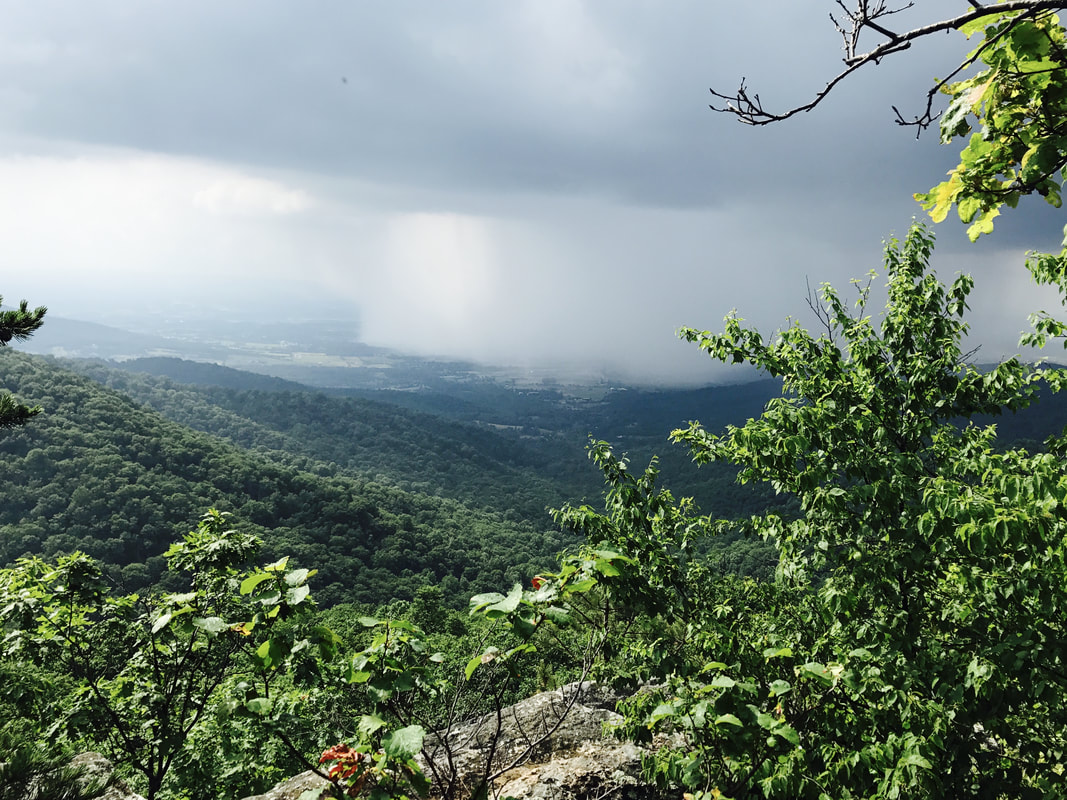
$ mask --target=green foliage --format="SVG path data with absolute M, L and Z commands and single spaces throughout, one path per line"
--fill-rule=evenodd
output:
M 16 310 L 0 311 L 0 349 L 5 348 L 12 340 L 21 341 L 28 339 L 42 325 L 47 309 L 43 306 L 30 311 L 27 301 L 23 300 Z M 41 412 L 41 406 L 28 406 L 17 402 L 10 394 L 0 392 L 0 430 L 20 426 Z M 4 299 L 0 295 L 0 305 Z
M 969 136 L 958 165 L 949 174 L 949 179 L 917 197 L 936 223 L 943 220 L 954 205 L 962 222 L 969 224 L 968 234 L 972 240 L 991 231 L 1002 204 L 1014 208 L 1023 196 L 1037 192 L 1051 205 L 1060 208 L 1063 169 L 1067 162 L 1067 139 L 1062 124 L 1067 115 L 1067 71 L 1065 65 L 1067 40 L 1055 8 L 1008 11 L 977 17 L 960 29 L 966 36 L 981 35 L 980 43 L 970 54 L 968 60 L 983 64 L 984 68 L 964 80 L 945 84 L 941 90 L 952 99 L 940 121 L 942 143 Z
M 625 707 L 624 735 L 648 741 L 656 733 L 675 733 L 683 743 L 666 746 L 646 764 L 649 779 L 707 797 L 1033 797 L 1063 794 L 1067 632 L 1061 610 L 1067 602 L 1067 481 L 1057 441 L 1047 454 L 997 450 L 994 426 L 958 425 L 958 419 L 1026 406 L 1041 380 L 1058 389 L 1067 378 L 1058 371 L 1029 369 L 1013 359 L 984 374 L 967 364 L 961 346 L 970 280 L 963 276 L 946 288 L 926 271 L 933 241 L 921 227 L 913 227 L 904 242 L 887 246 L 888 306 L 877 325 L 868 311 L 869 291 L 862 287 L 855 313 L 828 287 L 822 288 L 821 336 L 791 325 L 770 342 L 729 316 L 723 334 L 686 330 L 682 334 L 718 360 L 750 362 L 783 381 L 785 396 L 770 402 L 762 416 L 717 435 L 696 424 L 674 433 L 700 461 L 725 460 L 738 466 L 740 480 L 764 482 L 799 499 L 802 516 L 791 520 L 769 512 L 739 524 L 700 518 L 655 486 L 655 468 L 636 478 L 601 444 L 592 450 L 608 481 L 607 514 L 569 508 L 563 518 L 596 540 L 611 540 L 637 567 L 599 583 L 606 602 L 634 607 L 652 619 L 615 643 L 626 650 L 616 661 L 647 684 Z M 776 582 L 762 584 L 713 573 L 689 554 L 693 540 L 739 526 L 748 535 L 772 538 L 782 551 Z
M 372 607 L 395 598 L 409 600 L 422 585 L 440 584 L 450 606 L 462 607 L 471 593 L 525 579 L 551 562 L 552 555 L 572 540 L 552 530 L 548 519 L 539 528 L 502 514 L 422 492 L 405 491 L 386 482 L 342 474 L 322 462 L 288 459 L 285 463 L 258 452 L 250 452 L 183 427 L 46 359 L 9 351 L 0 388 L 37 397 L 49 410 L 30 427 L 4 433 L 0 448 L 0 563 L 11 563 L 23 554 L 53 558 L 79 549 L 103 564 L 106 574 L 127 592 L 158 586 L 179 591 L 163 555 L 171 541 L 185 534 L 180 520 L 194 518 L 209 506 L 231 510 L 263 541 L 263 557 L 273 561 L 287 554 L 319 569 L 317 599 L 324 605 L 357 601 Z
M 29 338 L 37 330 L 41 327 L 47 308 L 42 306 L 30 311 L 27 301 L 23 300 L 17 309 L 0 312 L 0 347 L 8 345 L 12 341 L 23 341 Z M 0 296 L 0 304 L 4 298 Z
M 78 767 L 70 765 L 71 753 L 65 750 L 42 744 L 25 735 L 20 735 L 10 727 L 1 727 L 0 732 L 0 800 L 90 800 L 103 796 L 107 789 L 106 782 L 98 779 L 88 779 Z
M 287 569 L 284 561 L 248 573 L 238 569 L 258 547 L 253 538 L 228 527 L 226 515 L 210 510 L 196 530 L 167 552 L 171 568 L 186 573 L 188 591 L 145 595 L 112 596 L 97 563 L 79 552 L 50 563 L 28 558 L 0 573 L 0 623 L 5 634 L 1 656 L 8 664 L 29 664 L 70 677 L 74 686 L 69 696 L 55 698 L 41 718 L 49 721 L 37 733 L 47 741 L 55 737 L 101 747 L 132 772 L 139 773 L 148 800 L 160 795 L 171 769 L 226 679 L 240 670 L 258 680 L 260 691 L 247 699 L 243 709 L 255 714 L 263 703 L 273 674 L 291 662 L 293 654 L 308 646 L 274 624 L 312 607 L 305 581 L 313 572 Z M 5 701 L 16 706 L 19 686 L 4 685 Z M 329 638 L 319 636 L 320 649 L 329 654 Z
M 213 368 L 172 359 L 143 359 L 105 367 L 95 362 L 69 362 L 71 367 L 154 408 L 171 419 L 289 464 L 306 467 L 309 458 L 333 469 L 392 484 L 407 491 L 428 492 L 500 514 L 504 522 L 521 521 L 540 528 L 546 521 L 546 510 L 569 499 L 597 495 L 600 478 L 582 457 L 581 445 L 589 434 L 613 441 L 641 460 L 662 449 L 664 431 L 699 413 L 706 422 L 721 426 L 759 413 L 767 399 L 778 392 L 772 380 L 737 386 L 679 390 L 614 389 L 595 400 L 562 397 L 558 392 L 510 390 L 487 382 L 447 385 L 448 397 L 429 392 L 375 392 L 372 400 L 335 397 L 286 384 L 273 391 L 261 389 L 262 376 L 230 370 L 219 376 Z M 661 453 L 660 466 L 671 486 L 724 515 L 745 516 L 781 501 L 755 485 L 739 486 L 730 467 L 714 465 L 695 474 L 681 447 Z M 141 369 L 162 372 L 172 381 L 127 372 Z M 545 543 L 549 558 L 572 541 Z M 409 402 L 432 413 L 419 413 L 402 407 Z M 751 561 L 740 568 L 759 569 Z

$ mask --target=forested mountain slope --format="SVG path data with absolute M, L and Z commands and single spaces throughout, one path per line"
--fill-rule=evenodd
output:
M 234 512 L 240 524 L 251 526 L 264 538 L 267 557 L 291 556 L 303 566 L 318 568 L 316 597 L 326 604 L 350 600 L 373 604 L 410 596 L 420 584 L 438 583 L 450 600 L 460 603 L 480 588 L 496 588 L 529 577 L 567 543 L 546 521 L 541 528 L 448 499 L 404 491 L 372 480 L 334 473 L 329 466 L 307 459 L 287 465 L 184 427 L 116 392 L 60 366 L 53 360 L 7 351 L 0 353 L 0 387 L 44 407 L 44 413 L 23 429 L 10 431 L 0 442 L 0 561 L 6 563 L 25 554 L 50 555 L 80 549 L 112 565 L 112 575 L 130 590 L 164 579 L 162 551 L 191 527 L 208 506 Z
M 166 358 L 150 358 L 116 364 L 79 360 L 63 362 L 195 429 L 209 432 L 290 465 L 311 457 L 361 477 L 385 481 L 407 489 L 448 497 L 505 514 L 506 518 L 540 528 L 549 523 L 546 509 L 583 501 L 599 507 L 603 488 L 600 475 L 584 454 L 589 435 L 609 439 L 641 468 L 658 454 L 665 484 L 679 496 L 695 496 L 700 507 L 723 517 L 744 517 L 772 506 L 793 514 L 791 497 L 777 496 L 765 486 L 738 485 L 734 468 L 716 463 L 695 469 L 685 450 L 666 441 L 670 428 L 697 416 L 724 424 L 758 414 L 773 391 L 773 381 L 695 390 L 615 390 L 599 402 L 576 401 L 555 391 L 519 391 L 487 381 L 453 385 L 455 403 L 444 392 L 449 386 L 416 392 L 374 392 L 375 399 L 333 395 L 274 378 L 218 366 Z M 728 570 L 767 576 L 777 560 L 772 547 L 762 542 L 725 537 L 709 543 Z M 437 413 L 414 411 L 412 407 L 437 408 Z
M 766 379 L 743 384 L 684 389 L 613 389 L 597 400 L 583 400 L 554 389 L 521 390 L 487 381 L 437 382 L 419 391 L 348 392 L 335 396 L 278 379 L 209 364 L 165 358 L 132 360 L 119 365 L 124 370 L 153 372 L 157 377 L 119 373 L 112 364 L 77 361 L 72 365 L 150 405 L 173 419 L 265 453 L 285 463 L 294 463 L 293 454 L 331 463 L 348 472 L 499 511 L 512 520 L 523 520 L 538 528 L 547 524 L 546 508 L 583 500 L 599 507 L 600 479 L 583 455 L 588 434 L 608 440 L 638 468 L 655 455 L 660 459 L 661 482 L 679 497 L 692 496 L 704 512 L 727 518 L 747 517 L 773 507 L 788 517 L 800 513 L 791 495 L 777 495 L 765 484 L 738 485 L 734 468 L 716 462 L 696 469 L 684 448 L 667 443 L 666 432 L 696 418 L 712 431 L 759 415 L 767 401 L 778 393 L 779 382 Z M 1041 440 L 1067 423 L 1067 402 L 1044 392 L 1040 402 L 1026 411 L 987 420 L 997 422 L 1001 441 Z M 727 570 L 768 576 L 776 560 L 773 549 L 758 541 L 743 541 L 732 535 L 707 542 Z
M 504 435 L 490 428 L 469 425 L 360 398 L 334 397 L 284 381 L 277 388 L 238 388 L 242 380 L 255 387 L 264 377 L 212 365 L 196 365 L 172 359 L 165 360 L 180 377 L 199 373 L 210 385 L 182 384 L 168 378 L 118 370 L 97 362 L 69 362 L 73 368 L 189 427 L 219 436 L 241 447 L 269 453 L 273 458 L 292 463 L 312 458 L 361 477 L 377 479 L 410 490 L 453 498 L 468 504 L 492 509 L 539 526 L 549 524 L 548 509 L 582 497 L 595 497 L 600 491 L 600 476 L 584 455 L 585 436 L 576 434 L 554 437 L 552 442 Z
M 418 391 L 343 391 L 338 395 L 239 370 L 167 358 L 151 358 L 104 364 L 88 361 L 70 361 L 72 367 L 125 392 L 183 424 L 225 437 L 241 445 L 307 455 L 371 477 L 383 477 L 400 485 L 516 513 L 539 525 L 547 508 L 585 499 L 596 500 L 602 491 L 600 477 L 584 455 L 589 436 L 607 440 L 642 467 L 655 455 L 660 458 L 663 482 L 681 496 L 693 496 L 700 507 L 724 517 L 745 516 L 783 502 L 765 487 L 737 486 L 734 469 L 717 463 L 694 469 L 686 450 L 666 441 L 670 430 L 698 418 L 713 430 L 757 416 L 779 387 L 775 381 L 679 390 L 612 390 L 596 401 L 568 397 L 555 390 L 519 390 L 490 381 L 440 382 Z M 168 377 L 184 386 L 120 374 L 116 369 Z M 304 396 L 271 397 L 269 390 L 297 391 Z

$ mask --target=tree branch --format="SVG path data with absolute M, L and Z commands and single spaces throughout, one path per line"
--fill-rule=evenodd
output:
M 897 34 L 881 25 L 877 20 L 911 7 L 912 3 L 891 10 L 880 0 L 871 9 L 869 0 L 857 0 L 857 10 L 849 11 L 839 0 L 838 4 L 845 10 L 851 24 L 848 28 L 842 25 L 831 15 L 831 19 L 844 40 L 845 68 L 830 80 L 809 102 L 781 112 L 770 111 L 764 108 L 758 94 L 750 93 L 743 77 L 735 94 L 724 94 L 712 88 L 710 92 L 717 99 L 724 101 L 723 105 L 712 104 L 710 108 L 715 111 L 734 115 L 743 123 L 755 126 L 761 126 L 783 121 L 803 112 L 810 111 L 820 104 L 840 82 L 867 64 L 878 63 L 885 57 L 910 48 L 912 42 L 944 31 L 957 30 L 976 19 L 1018 12 L 1034 13 L 1061 9 L 1067 7 L 1065 0 L 1011 0 L 991 5 L 986 5 L 970 0 L 971 9 L 959 15 Z M 886 41 L 863 53 L 858 52 L 859 35 L 868 28 L 886 37 Z M 934 121 L 929 103 L 927 112 L 915 122 L 906 122 L 897 110 L 899 124 L 918 124 L 919 119 L 926 120 L 922 128 Z M 930 104 L 936 91 L 945 82 L 941 82 L 930 95 Z M 951 74 L 956 74 L 970 64 L 965 63 Z

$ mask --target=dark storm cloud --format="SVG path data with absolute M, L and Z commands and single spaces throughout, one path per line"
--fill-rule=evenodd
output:
M 852 77 L 813 112 L 769 128 L 752 129 L 708 109 L 711 87 L 729 92 L 743 76 L 769 107 L 782 108 L 807 101 L 840 67 L 840 43 L 826 15 L 834 3 L 581 0 L 323 2 L 17 2 L 0 0 L 0 132 L 11 158 L 0 157 L 0 261 L 31 266 L 19 274 L 48 283 L 4 286 L 5 294 L 49 295 L 53 286 L 90 292 L 101 273 L 120 286 L 198 296 L 226 287 L 237 303 L 249 282 L 267 282 L 281 296 L 313 286 L 356 307 L 376 343 L 495 360 L 599 360 L 635 376 L 706 376 L 672 335 L 680 323 L 713 328 L 733 306 L 764 330 L 805 314 L 806 283 L 842 283 L 879 265 L 882 237 L 902 233 L 920 210 L 910 195 L 930 188 L 951 167 L 955 150 L 893 124 L 892 106 L 917 114 L 934 75 L 945 75 L 967 46 L 956 37 L 935 40 Z M 938 227 L 938 264 L 979 271 L 990 288 L 986 311 L 976 302 L 977 330 L 997 332 L 998 347 L 1009 347 L 1037 300 L 1020 291 L 1022 249 L 1057 244 L 1059 217 L 1039 210 L 1001 218 L 994 244 L 970 245 L 954 220 Z M 960 2 L 936 0 L 911 11 L 915 21 L 948 15 Z
M 775 183 L 777 191 L 828 191 L 847 182 L 859 189 L 901 176 L 900 161 L 885 154 L 908 151 L 916 175 L 924 175 L 933 146 L 917 146 L 888 123 L 890 103 L 908 101 L 926 83 L 912 56 L 897 84 L 861 75 L 815 114 L 777 129 L 755 132 L 707 110 L 709 85 L 730 89 L 743 74 L 771 101 L 784 105 L 805 100 L 838 66 L 836 37 L 822 13 L 771 4 L 650 3 L 633 1 L 606 3 L 515 3 L 234 3 L 10 5 L 10 40 L 41 43 L 41 58 L 8 69 L 8 87 L 26 100 L 5 115 L 5 126 L 40 135 L 421 186 L 492 192 L 590 193 L 650 205 L 716 205 Z

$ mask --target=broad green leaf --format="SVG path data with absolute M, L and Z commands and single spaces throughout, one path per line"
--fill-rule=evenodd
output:
M 779 723 L 774 730 L 774 734 L 784 739 L 794 746 L 800 747 L 800 737 L 797 731 L 791 726 L 785 723 Z
M 500 600 L 489 605 L 484 609 L 486 616 L 491 619 L 509 614 L 515 611 L 518 607 L 523 595 L 523 589 L 521 584 L 516 583 L 508 595 Z
M 737 716 L 733 714 L 727 713 L 717 717 L 715 721 L 716 726 L 726 724 L 737 727 L 743 727 L 743 724 Z
M 650 727 L 653 726 L 663 719 L 673 717 L 676 713 L 676 708 L 672 705 L 668 703 L 661 703 L 652 711 L 648 718 L 647 723 Z
M 469 603 L 472 613 L 487 605 L 493 604 L 499 602 L 504 599 L 504 595 L 497 592 L 489 592 L 476 595 L 470 598 Z
M 772 731 L 777 728 L 779 724 L 779 720 L 772 715 L 762 712 L 757 712 L 756 718 L 757 720 L 757 724 L 764 729 Z
M 376 715 L 362 715 L 358 724 L 358 731 L 363 735 L 368 737 L 372 735 L 377 731 L 386 725 L 385 721 Z
M 959 31 L 965 35 L 969 39 L 973 34 L 984 31 L 986 27 L 990 24 L 990 17 L 983 15 L 970 20 L 959 27 Z
M 999 208 L 992 208 L 983 213 L 976 222 L 967 229 L 967 234 L 971 242 L 975 242 L 980 235 L 985 234 L 992 233 L 994 228 L 993 219 L 1000 214 Z
M 784 658 L 790 658 L 794 655 L 790 647 L 781 647 L 779 648 L 768 648 L 763 651 L 763 655 L 765 659 Z
M 415 725 L 408 726 L 391 732 L 382 739 L 382 747 L 386 755 L 392 759 L 406 761 L 414 757 L 421 750 L 425 732 L 421 726 Z
M 814 679 L 827 686 L 832 685 L 833 681 L 830 671 L 825 665 L 814 662 L 809 662 L 797 668 L 799 673 L 803 675 Z
M 914 766 L 929 770 L 933 768 L 931 763 L 919 753 L 913 752 L 909 752 L 898 761 L 898 767 L 909 766 Z
M 487 664 L 495 660 L 501 655 L 501 651 L 496 646 L 490 646 L 481 654 L 471 659 L 468 663 L 465 669 L 465 676 L 468 681 L 479 665 Z
M 270 713 L 272 706 L 272 699 L 264 697 L 258 697 L 248 700 L 245 704 L 247 709 L 254 714 L 262 716 Z
M 285 576 L 286 583 L 291 586 L 297 586 L 304 583 L 308 578 L 310 573 L 308 569 L 303 569 L 303 568 L 288 572 Z
M 303 603 L 308 597 L 310 593 L 310 587 L 305 584 L 295 586 L 287 591 L 287 603 L 292 606 L 297 606 Z
M 245 595 L 249 594 L 260 584 L 265 581 L 273 579 L 275 576 L 269 573 L 263 572 L 252 574 L 240 583 L 240 594 Z
M 621 575 L 621 571 L 609 561 L 605 560 L 598 560 L 596 563 L 596 570 L 606 577 L 615 577 Z
M 573 594 L 581 594 L 589 591 L 598 585 L 598 581 L 594 578 L 588 578 L 569 584 L 566 588 L 568 593 Z
M 469 660 L 464 671 L 466 681 L 469 681 L 476 670 L 483 663 L 480 656 L 475 656 Z
M 209 617 L 207 618 L 193 618 L 193 625 L 211 634 L 216 634 L 228 628 L 229 627 L 225 621 L 219 617 Z

